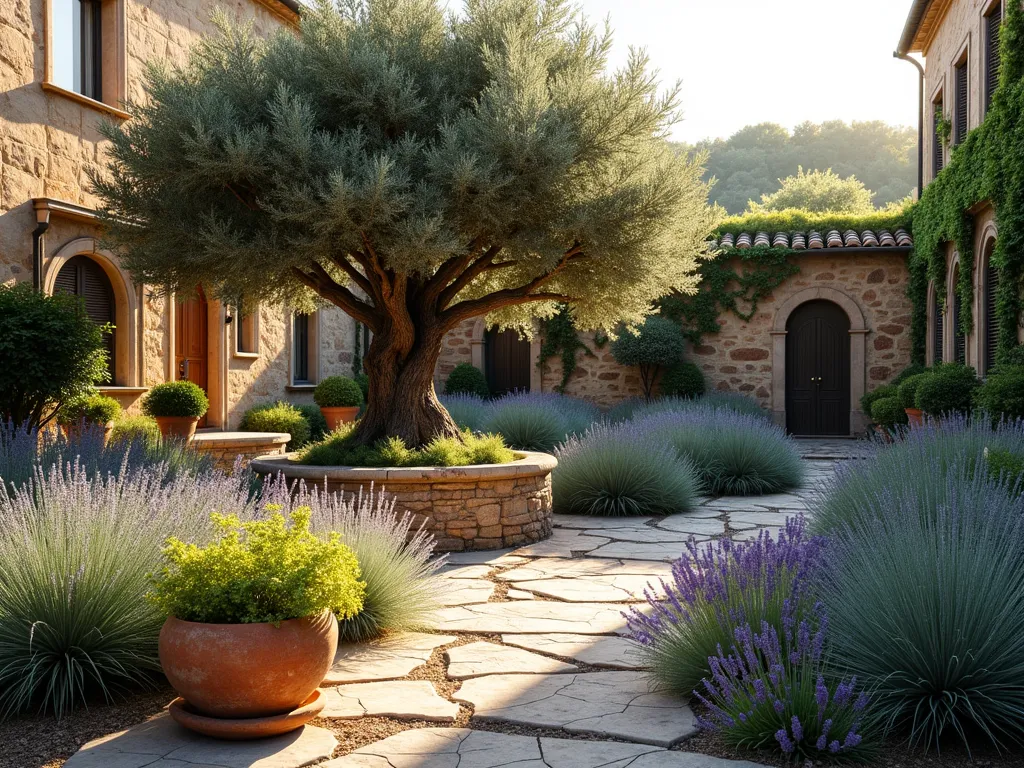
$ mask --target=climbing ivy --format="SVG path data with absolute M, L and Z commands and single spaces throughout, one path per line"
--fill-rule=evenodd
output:
M 727 252 L 702 263 L 699 272 L 701 280 L 697 294 L 691 296 L 675 293 L 662 298 L 656 303 L 662 314 L 677 321 L 683 329 L 684 336 L 694 345 L 700 344 L 704 335 L 716 333 L 722 328 L 718 318 L 725 312 L 731 312 L 743 321 L 750 321 L 757 312 L 759 302 L 787 279 L 800 271 L 798 266 L 790 260 L 795 253 L 788 249 L 764 248 L 753 248 Z
M 577 353 L 581 350 L 588 356 L 595 356 L 580 339 L 568 306 L 563 304 L 559 306 L 557 313 L 550 317 L 542 320 L 540 331 L 543 339 L 539 355 L 538 367 L 543 368 L 549 358 L 560 355 L 562 364 L 562 381 L 554 389 L 561 394 L 577 366 Z M 608 342 L 606 334 L 598 347 Z
M 968 134 L 964 142 L 953 150 L 949 164 L 925 190 L 912 214 L 915 250 L 910 262 L 911 278 L 908 291 L 914 306 L 912 325 L 914 362 L 924 362 L 927 330 L 927 298 L 929 281 L 934 280 L 938 301 L 946 301 L 946 243 L 953 242 L 960 256 L 960 277 L 955 289 L 961 302 L 960 333 L 969 334 L 973 328 L 974 221 L 970 209 L 981 201 L 990 200 L 995 208 L 999 234 L 991 260 L 1000 275 L 996 311 L 999 333 L 997 355 L 1001 360 L 1017 343 L 1018 320 L 1021 308 L 1020 282 L 1024 276 L 1024 41 L 1024 6 L 1009 2 L 1001 31 L 1001 71 L 999 84 L 984 122 Z

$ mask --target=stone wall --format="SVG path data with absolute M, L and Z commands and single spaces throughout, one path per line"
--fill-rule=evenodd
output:
M 251 433 L 241 432 L 233 433 L 225 432 L 205 433 L 201 432 L 196 434 L 191 443 L 193 449 L 211 457 L 216 468 L 226 472 L 231 472 L 240 456 L 244 467 L 257 457 L 284 454 L 290 437 L 287 433 Z
M 544 454 L 524 452 L 524 458 L 509 464 L 446 468 L 414 468 L 380 469 L 299 466 L 286 458 L 259 459 L 251 465 L 261 475 L 283 473 L 288 478 L 319 484 L 326 482 L 327 491 L 354 493 L 373 487 L 396 499 L 396 511 L 413 513 L 415 528 L 422 524 L 435 537 L 438 550 L 445 551 L 481 550 L 523 545 L 544 539 L 551 534 L 552 499 L 550 474 L 556 465 L 554 457 Z
M 854 375 L 862 376 L 862 390 L 870 391 L 884 384 L 911 363 L 911 304 L 906 295 L 908 272 L 904 253 L 883 251 L 846 253 L 839 249 L 834 253 L 808 251 L 792 257 L 801 270 L 761 301 L 755 315 L 747 322 L 728 312 L 720 316 L 721 331 L 704 337 L 701 344 L 687 351 L 686 357 L 701 367 L 710 390 L 742 393 L 756 398 L 764 407 L 778 411 L 780 407 L 773 393 L 777 386 L 775 326 L 780 308 L 798 296 L 818 288 L 834 291 L 849 299 L 861 319 L 851 318 L 851 329 L 866 329 L 863 361 Z M 588 350 L 577 354 L 577 367 L 566 385 L 566 394 L 590 400 L 603 408 L 643 393 L 637 369 L 622 367 L 613 360 L 609 344 L 598 345 L 592 332 L 579 335 Z M 479 361 L 485 356 L 479 324 L 466 322 L 445 341 L 436 376 L 440 387 L 450 370 L 460 362 L 474 363 L 473 348 L 480 343 Z M 552 391 L 562 382 L 562 362 L 556 357 L 544 362 L 540 391 Z M 856 387 L 852 387 L 853 409 L 857 411 Z

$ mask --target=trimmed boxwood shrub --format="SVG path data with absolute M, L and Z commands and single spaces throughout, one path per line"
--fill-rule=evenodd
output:
M 326 408 L 335 407 L 357 407 L 363 405 L 363 394 L 358 384 L 350 378 L 341 376 L 332 376 L 324 379 L 316 386 L 313 394 L 314 400 L 318 406 Z
M 996 420 L 1003 418 L 1013 419 L 1024 418 L 1024 365 L 1019 366 L 1001 366 L 994 371 L 978 389 L 975 394 L 975 405 L 992 416 Z
M 898 385 L 897 392 L 901 407 L 905 409 L 916 409 L 916 395 L 919 387 L 930 374 L 926 372 L 921 372 L 908 377 Z
M 912 377 L 920 374 L 929 372 L 930 369 L 921 364 L 916 363 L 909 366 L 902 371 L 889 383 L 897 387 Z
M 290 434 L 291 439 L 287 445 L 288 450 L 296 450 L 309 442 L 312 430 L 309 423 L 301 411 L 290 403 L 279 401 L 271 404 L 258 405 L 245 412 L 240 427 L 241 431 L 262 432 L 278 432 Z
M 310 434 L 309 441 L 316 442 L 320 440 L 328 433 L 327 422 L 318 406 L 307 404 L 301 404 L 294 406 L 300 411 L 307 421 L 310 427 Z
M 892 429 L 898 426 L 907 424 L 909 420 L 899 396 L 891 396 L 876 400 L 872 406 L 871 417 L 875 423 L 887 429 Z
M 682 362 L 670 366 L 666 368 L 661 381 L 661 391 L 663 396 L 671 397 L 694 398 L 705 394 L 706 385 L 703 373 L 696 364 L 689 362 Z
M 452 395 L 457 394 L 472 394 L 486 399 L 490 394 L 489 388 L 484 373 L 474 366 L 468 363 L 461 363 L 452 370 L 445 383 L 444 394 Z
M 146 415 L 154 417 L 187 417 L 198 418 L 203 416 L 209 408 L 209 401 L 205 392 L 195 383 L 185 380 L 180 380 L 160 384 L 153 387 L 142 402 L 142 410 Z
M 620 328 L 618 337 L 612 344 L 611 351 L 615 361 L 622 365 L 638 367 L 646 399 L 651 400 L 654 384 L 661 369 L 679 363 L 684 353 L 684 336 L 678 323 L 660 315 L 652 315 L 647 317 L 644 323 L 635 334 L 624 328 Z
M 941 416 L 953 413 L 966 413 L 971 410 L 975 392 L 980 384 L 974 368 L 957 363 L 939 365 L 918 385 L 915 403 L 918 408 L 933 416 Z
M 153 418 L 143 415 L 133 415 L 131 416 L 122 416 L 115 420 L 113 429 L 110 435 L 110 441 L 111 445 L 122 443 L 130 444 L 137 443 L 152 447 L 161 442 L 161 434 L 158 424 Z
M 870 416 L 872 413 L 872 409 L 875 402 L 883 398 L 898 396 L 898 387 L 892 384 L 888 384 L 866 393 L 862 396 L 860 401 L 862 412 Z
M 122 409 L 120 403 L 113 398 L 97 394 L 77 399 L 67 404 L 60 409 L 57 419 L 60 424 L 68 426 L 76 426 L 84 420 L 87 424 L 104 425 L 115 420 L 120 416 Z

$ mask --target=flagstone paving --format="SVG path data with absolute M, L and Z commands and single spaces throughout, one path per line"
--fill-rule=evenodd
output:
M 807 472 L 804 486 L 791 492 L 758 497 L 700 498 L 693 509 L 666 517 L 619 518 L 555 515 L 553 536 L 545 541 L 509 550 L 451 553 L 439 573 L 448 588 L 430 631 L 403 633 L 380 643 L 342 646 L 323 685 L 327 705 L 322 715 L 326 722 L 374 717 L 399 721 L 411 729 L 340 756 L 331 731 L 309 726 L 286 737 L 250 743 L 217 742 L 182 730 L 165 715 L 88 745 L 66 763 L 67 768 L 295 768 L 313 764 L 335 768 L 499 768 L 516 762 L 516 768 L 759 768 L 756 764 L 664 749 L 695 733 L 694 717 L 687 702 L 652 690 L 638 647 L 628 639 L 623 611 L 642 606 L 644 589 L 659 591 L 661 579 L 671 579 L 671 563 L 682 555 L 691 536 L 699 542 L 727 536 L 737 540 L 756 538 L 763 529 L 776 533 L 795 514 L 811 515 L 841 460 L 861 458 L 871 447 L 844 441 L 800 441 Z M 424 722 L 469 724 L 469 728 L 419 727 Z M 574 740 L 549 738 L 552 729 L 577 736 Z M 471 729 L 487 721 L 489 731 Z M 530 728 L 542 728 L 544 735 L 530 734 Z M 507 728 L 515 733 L 490 732 Z
M 525 674 L 568 673 L 580 671 L 577 666 L 548 657 L 510 646 L 487 642 L 477 642 L 452 648 L 446 652 L 449 678 L 459 680 L 497 674 Z
M 497 768 L 514 764 L 519 768 L 642 768 L 758 768 L 753 762 L 731 761 L 687 752 L 671 751 L 649 745 L 604 741 L 586 741 L 517 735 L 473 730 L 465 728 L 427 728 L 413 731 L 405 731 L 326 763 L 324 768 Z

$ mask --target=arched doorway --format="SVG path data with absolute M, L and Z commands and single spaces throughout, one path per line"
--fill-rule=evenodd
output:
M 851 367 L 850 319 L 840 306 L 828 300 L 813 300 L 800 305 L 789 316 L 786 327 L 786 427 L 791 434 L 802 436 L 846 436 L 850 435 L 851 389 Z
M 514 391 L 529 392 L 531 377 L 531 341 L 521 338 L 516 330 L 509 329 L 501 331 L 493 328 L 486 331 L 484 352 L 485 364 L 484 368 L 488 385 L 492 394 L 499 395 Z
M 192 381 L 209 394 L 208 383 L 208 328 L 209 314 L 207 300 L 201 287 L 197 287 L 195 293 L 185 301 L 178 303 L 175 309 L 175 379 Z M 206 426 L 206 417 L 199 421 L 199 426 Z
M 81 298 L 88 316 L 95 323 L 113 325 L 116 321 L 116 306 L 113 287 L 105 271 L 97 262 L 85 255 L 77 255 L 67 260 L 60 268 L 54 280 L 53 291 L 67 293 Z M 115 383 L 115 335 L 117 331 L 116 327 L 111 333 L 105 336 L 105 342 L 108 358 L 109 383 Z

